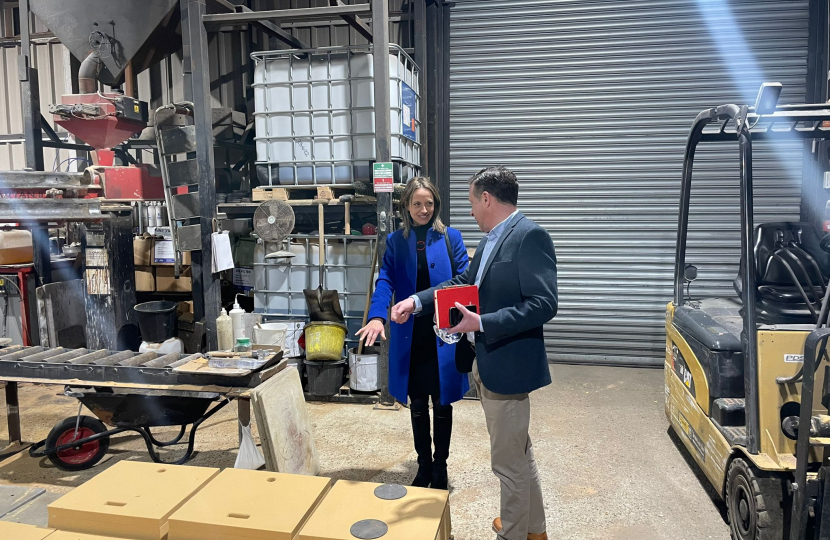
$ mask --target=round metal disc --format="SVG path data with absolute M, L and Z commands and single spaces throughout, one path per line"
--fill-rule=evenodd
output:
M 355 537 L 362 540 L 371 540 L 379 538 L 385 535 L 388 530 L 388 526 L 384 522 L 373 519 L 368 519 L 355 522 L 350 529 L 350 533 Z
M 388 484 L 388 483 L 377 487 L 374 491 L 374 495 L 380 499 L 387 500 L 396 500 L 404 497 L 407 493 L 406 487 L 398 484 Z

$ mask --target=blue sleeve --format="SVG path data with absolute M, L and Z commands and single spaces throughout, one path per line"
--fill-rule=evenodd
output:
M 462 236 L 460 232 L 454 229 L 447 227 L 447 233 L 449 236 L 453 253 L 453 260 L 451 261 L 454 271 L 454 275 L 460 275 L 464 273 L 469 263 L 469 259 L 466 248 L 464 244 Z
M 367 320 L 379 318 L 386 322 L 388 315 L 388 310 L 392 300 L 395 290 L 395 260 L 394 243 L 392 239 L 393 233 L 387 236 L 386 249 L 375 286 L 375 290 L 373 296 Z

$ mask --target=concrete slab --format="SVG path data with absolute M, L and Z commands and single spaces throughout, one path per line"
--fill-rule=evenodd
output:
M 10 513 L 43 494 L 45 490 L 41 488 L 24 486 L 6 486 L 0 486 L 0 518 Z
M 48 523 L 48 505 L 60 498 L 63 494 L 46 491 L 44 493 L 3 516 L 2 521 L 34 525 L 40 527 L 47 527 Z

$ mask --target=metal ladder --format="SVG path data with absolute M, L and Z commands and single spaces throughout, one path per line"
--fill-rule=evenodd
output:
M 176 277 L 180 277 L 182 252 L 201 250 L 201 235 L 199 193 L 195 188 L 198 184 L 198 166 L 195 158 L 187 158 L 186 155 L 196 151 L 196 130 L 193 120 L 194 104 L 189 102 L 166 104 L 155 111 L 154 121 L 159 158 L 159 165 L 164 186 L 164 194 L 168 212 L 173 247 L 175 255 L 174 272 Z M 179 194 L 174 191 L 186 186 L 188 192 Z M 170 113 L 165 119 L 159 113 Z

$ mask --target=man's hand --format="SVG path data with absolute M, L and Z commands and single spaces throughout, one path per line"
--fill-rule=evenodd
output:
M 406 322 L 415 309 L 415 303 L 412 298 L 408 298 L 394 305 L 391 311 L 391 317 L 393 321 L 399 324 L 402 324 Z
M 462 313 L 463 317 L 458 325 L 448 330 L 450 334 L 461 333 L 476 332 L 480 331 L 480 316 L 476 313 L 469 310 L 460 303 L 456 303 L 455 307 Z
M 356 333 L 364 342 L 366 347 L 373 346 L 379 334 L 383 340 L 386 340 L 384 324 L 380 319 L 373 319 L 365 326 L 357 331 Z

